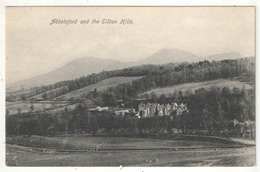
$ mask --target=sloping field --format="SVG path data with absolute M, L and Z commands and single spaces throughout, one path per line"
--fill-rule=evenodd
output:
M 114 87 L 120 84 L 132 82 L 133 81 L 141 78 L 143 77 L 112 77 L 114 78 L 109 78 L 92 85 L 76 90 L 64 95 L 63 96 L 67 97 L 65 98 L 77 97 L 85 93 L 87 93 L 91 91 L 95 91 L 94 90 L 96 87 L 97 91 L 102 91 L 110 87 Z
M 203 82 L 194 82 L 185 84 L 181 84 L 173 86 L 156 88 L 156 89 L 143 93 L 144 94 L 148 94 L 155 93 L 158 95 L 164 94 L 173 93 L 175 90 L 184 92 L 187 90 L 189 90 L 193 92 L 198 89 L 202 88 L 208 89 L 213 86 L 220 87 L 220 88 L 225 87 L 229 87 L 231 90 L 234 87 L 242 88 L 244 85 L 246 89 L 254 88 L 253 87 L 253 85 L 235 80 L 222 79 L 218 79 L 218 80 L 207 81 Z
M 36 98 L 37 99 L 42 98 L 43 94 L 46 93 L 48 94 L 49 93 L 53 91 L 58 91 L 63 89 L 63 87 L 58 88 L 54 89 L 41 93 L 36 95 L 30 98 Z

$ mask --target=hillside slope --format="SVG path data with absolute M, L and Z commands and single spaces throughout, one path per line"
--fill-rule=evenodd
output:
M 141 78 L 143 77 L 114 77 L 112 78 L 106 79 L 102 81 L 92 85 L 76 90 L 66 94 L 61 97 L 65 96 L 68 99 L 72 97 L 78 97 L 84 94 L 94 90 L 95 89 L 97 89 L 97 91 L 102 91 L 110 87 L 114 87 L 120 84 L 132 82 L 134 80 L 136 80 Z
M 235 80 L 222 79 L 218 79 L 218 80 L 207 81 L 203 82 L 195 82 L 183 84 L 175 85 L 176 86 L 163 87 L 157 88 L 146 92 L 140 95 L 156 93 L 155 94 L 159 95 L 164 94 L 174 93 L 175 90 L 184 92 L 187 90 L 194 92 L 196 90 L 201 88 L 210 89 L 210 87 L 214 86 L 222 88 L 224 87 L 228 87 L 231 89 L 233 89 L 235 87 L 242 88 L 244 85 L 246 89 L 250 89 L 254 87 L 252 86 L 254 85 L 243 82 Z
M 168 63 L 185 62 L 189 62 L 196 61 L 200 58 L 195 55 L 189 52 L 177 49 L 162 49 L 152 55 L 138 62 L 139 65 L 144 64 L 164 64 Z
M 123 69 L 121 68 L 128 67 L 130 64 L 122 62 L 117 61 L 98 58 L 92 57 L 84 57 L 72 61 L 62 67 L 52 71 L 46 74 L 41 75 L 33 78 L 20 81 L 7 85 L 7 92 L 22 88 L 21 87 L 21 85 L 25 88 L 44 85 L 52 84 L 56 82 L 67 80 L 70 80 L 78 78 L 82 76 L 86 76 L 89 74 L 94 73 L 98 73 L 104 70 Z
M 51 92 L 60 91 L 64 88 L 62 87 L 60 88 L 53 89 L 42 93 L 41 93 L 31 97 L 29 98 L 34 99 L 39 99 L 43 98 L 44 93 L 48 93 L 47 94 Z
M 28 88 L 36 86 L 46 85 L 55 83 L 61 81 L 70 80 L 78 78 L 82 76 L 87 76 L 88 74 L 97 73 L 110 70 L 127 68 L 128 67 L 137 66 L 147 64 L 152 64 L 157 65 L 170 63 L 193 62 L 197 62 L 201 60 L 213 60 L 234 59 L 242 57 L 238 54 L 233 52 L 229 53 L 225 53 L 219 54 L 203 57 L 199 57 L 189 52 L 177 49 L 162 49 L 151 55 L 147 57 L 142 60 L 133 62 L 122 62 L 114 60 L 105 59 L 93 57 L 84 57 L 74 60 L 67 64 L 62 67 L 45 74 L 28 79 L 9 84 L 7 84 L 7 92 L 11 92 L 15 91 L 19 89 L 23 86 L 23 88 Z

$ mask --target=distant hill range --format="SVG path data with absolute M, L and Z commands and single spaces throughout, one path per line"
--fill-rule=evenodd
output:
M 139 61 L 138 63 L 141 64 L 156 64 L 154 65 L 160 64 L 184 62 L 186 61 L 189 62 L 196 61 L 200 60 L 200 57 L 198 57 L 195 55 L 189 52 L 177 49 L 162 49 L 160 50 L 154 54 L 144 59 Z
M 128 67 L 141 65 L 146 64 L 154 64 L 156 65 L 170 63 L 192 62 L 196 62 L 202 60 L 207 60 L 211 61 L 213 60 L 234 59 L 241 58 L 240 54 L 232 52 L 213 55 L 205 57 L 199 57 L 189 52 L 177 49 L 162 49 L 158 51 L 158 52 L 139 61 L 131 62 L 122 62 L 114 60 L 104 59 L 93 57 L 83 57 L 72 61 L 64 66 L 45 74 L 28 79 L 9 84 L 7 86 L 7 92 L 14 91 L 21 88 L 22 85 L 25 89 L 31 87 L 51 84 L 57 82 L 66 80 L 70 80 L 81 77 L 81 76 L 85 76 L 89 74 L 105 71 L 117 69 L 122 69 Z

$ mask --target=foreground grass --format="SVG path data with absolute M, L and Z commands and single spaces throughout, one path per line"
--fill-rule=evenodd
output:
M 14 137 L 9 137 L 5 140 L 8 143 L 27 146 L 32 147 L 54 149 L 76 150 L 99 149 L 145 149 L 168 148 L 196 148 L 213 147 L 211 148 L 220 147 L 225 147 L 230 146 L 230 143 L 212 141 L 196 140 L 169 140 L 151 139 L 139 138 L 117 137 L 51 137 L 33 136 L 29 137 L 19 136 Z
M 251 166 L 255 165 L 255 147 L 234 149 L 222 149 L 183 151 L 160 151 L 156 150 L 150 151 L 121 151 L 99 152 L 73 153 L 48 153 L 34 152 L 29 148 L 22 147 L 13 145 L 7 145 L 6 150 L 6 165 L 9 166 L 86 166 L 90 167 L 97 166 L 143 166 L 141 167 L 150 166 L 197 166 Z

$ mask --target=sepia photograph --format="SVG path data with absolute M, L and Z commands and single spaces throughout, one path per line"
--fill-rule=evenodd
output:
M 256 6 L 166 6 L 162 7 L 142 6 L 109 6 L 75 7 L 55 6 L 7 6 L 5 17 L 5 116 L 5 163 L 6 167 L 176 167 L 252 167 L 256 166 L 256 35 Z

